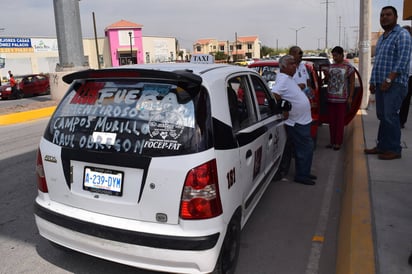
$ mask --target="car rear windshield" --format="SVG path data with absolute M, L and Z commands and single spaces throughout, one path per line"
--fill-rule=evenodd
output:
M 54 113 L 44 135 L 47 140 L 59 146 L 70 149 L 108 152 L 131 153 L 146 156 L 167 156 L 193 153 L 208 149 L 212 146 L 211 129 L 210 101 L 206 90 L 200 86 L 197 92 L 189 92 L 175 83 L 156 80 L 134 79 L 122 79 L 116 80 L 96 79 L 79 81 L 74 82 Z

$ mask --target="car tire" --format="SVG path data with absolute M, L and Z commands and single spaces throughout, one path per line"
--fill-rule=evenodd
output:
M 214 270 L 211 274 L 234 274 L 239 256 L 240 246 L 241 227 L 240 222 L 240 214 L 236 214 L 232 219 L 228 225 L 227 230 L 222 247 L 220 253 L 219 257 Z
M 19 90 L 17 94 L 17 99 L 22 99 L 24 96 L 24 94 L 22 90 Z

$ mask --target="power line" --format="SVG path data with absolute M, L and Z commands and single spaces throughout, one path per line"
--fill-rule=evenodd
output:
M 333 2 L 329 2 L 329 0 L 325 0 L 327 1 L 320 4 L 326 4 L 326 25 L 325 42 L 325 49 L 328 49 L 328 15 L 329 3 L 335 3 Z

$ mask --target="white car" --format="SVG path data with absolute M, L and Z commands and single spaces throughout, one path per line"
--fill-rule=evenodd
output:
M 38 195 L 35 201 L 35 220 L 41 235 L 55 244 L 100 258 L 140 268 L 173 273 L 234 273 L 239 251 L 241 230 L 278 169 L 286 139 L 280 105 L 272 96 L 265 83 L 257 73 L 247 68 L 230 65 L 184 63 L 180 64 L 147 64 L 99 70 L 86 70 L 67 75 L 62 79 L 71 85 L 49 122 L 39 146 L 37 161 Z

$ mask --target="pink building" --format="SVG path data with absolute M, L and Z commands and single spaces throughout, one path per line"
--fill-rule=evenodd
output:
M 138 24 L 124 20 L 121 20 L 105 28 L 105 36 L 107 37 L 109 45 L 110 55 L 112 66 L 116 67 L 117 66 L 131 64 L 139 64 L 144 63 L 143 54 L 143 44 L 142 31 L 143 25 Z

